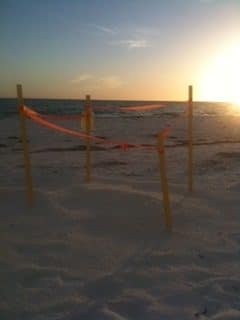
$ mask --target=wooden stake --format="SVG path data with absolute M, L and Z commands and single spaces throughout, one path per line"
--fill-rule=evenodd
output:
M 188 88 L 188 191 L 191 192 L 193 191 L 193 100 L 193 87 L 190 85 Z
M 22 86 L 19 84 L 17 84 L 17 89 L 18 105 L 18 109 L 20 121 L 20 130 L 21 138 L 23 149 L 24 164 L 25 172 L 26 193 L 27 197 L 28 205 L 31 207 L 33 203 L 33 188 L 32 184 L 31 167 L 27 137 L 26 122 L 26 120 L 23 112 L 24 104 L 23 96 L 22 91 Z
M 159 162 L 160 174 L 161 184 L 163 199 L 164 213 L 164 217 L 165 225 L 168 231 L 171 232 L 172 230 L 172 218 L 170 206 L 169 195 L 167 179 L 166 170 L 165 156 L 164 139 L 161 133 L 159 133 L 158 136 L 158 146 Z
M 89 183 L 91 180 L 91 143 L 90 139 L 86 139 L 86 161 L 85 165 L 86 169 L 85 182 Z M 86 128 L 86 134 L 89 135 L 90 135 L 91 129 L 91 111 L 92 113 L 91 100 L 90 95 L 86 95 L 85 106 L 85 110 Z

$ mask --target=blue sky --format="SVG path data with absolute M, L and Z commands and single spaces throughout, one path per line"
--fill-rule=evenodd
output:
M 196 95 L 201 74 L 216 54 L 232 43 L 239 44 L 240 26 L 240 0 L 93 0 L 20 0 L 0 0 L 0 37 L 1 41 L 0 62 L 1 67 L 0 88 L 0 97 L 15 97 L 15 83 L 23 83 L 25 95 L 31 97 L 83 98 L 89 92 L 94 98 L 111 99 L 184 99 L 187 85 L 191 83 L 196 86 Z

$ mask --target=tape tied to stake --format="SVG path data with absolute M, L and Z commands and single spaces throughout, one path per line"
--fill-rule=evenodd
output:
M 168 128 L 163 129 L 161 133 L 161 135 L 165 140 L 167 138 L 172 130 L 172 128 L 170 127 L 166 127 Z
M 25 117 L 26 117 L 40 125 L 49 129 L 68 135 L 84 140 L 91 140 L 94 142 L 107 145 L 118 147 L 125 151 L 129 151 L 130 147 L 132 149 L 136 148 L 141 149 L 146 151 L 157 152 L 155 151 L 159 148 L 154 145 L 153 145 L 130 144 L 126 142 L 124 142 L 108 140 L 94 136 L 84 133 L 69 129 L 63 127 L 50 122 L 44 119 L 41 114 L 40 114 L 25 106 L 23 106 L 22 111 Z M 170 128 L 165 128 L 162 132 L 165 138 L 166 136 L 167 138 L 167 134 L 170 130 Z
M 157 147 L 157 150 L 159 154 L 164 154 L 164 149 L 160 147 Z
M 127 143 L 123 143 L 121 146 L 121 149 L 126 152 L 127 151 L 129 150 L 129 145 Z

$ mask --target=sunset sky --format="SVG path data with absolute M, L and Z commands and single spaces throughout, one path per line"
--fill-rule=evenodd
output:
M 83 98 L 88 92 L 93 98 L 106 99 L 169 100 L 186 100 L 187 84 L 193 84 L 196 100 L 239 100 L 240 82 L 240 0 L 85 0 L 0 0 L 0 37 L 1 41 L 0 60 L 1 71 L 0 82 L 0 97 L 15 97 L 15 83 L 22 83 L 25 96 L 48 98 Z

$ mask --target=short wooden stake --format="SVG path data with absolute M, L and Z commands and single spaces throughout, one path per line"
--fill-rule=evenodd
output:
M 89 183 L 91 180 L 91 142 L 89 138 L 87 138 L 86 141 L 86 160 L 85 165 L 86 171 L 85 178 L 85 182 Z M 90 135 L 91 129 L 91 115 L 92 111 L 91 100 L 90 95 L 86 95 L 85 106 L 85 111 L 86 127 L 86 131 L 85 131 L 87 135 Z
M 165 153 L 164 142 L 164 138 L 160 132 L 158 135 L 158 148 L 159 162 L 160 174 L 162 193 L 163 197 L 164 215 L 165 226 L 170 233 L 172 230 L 172 218 L 170 205 L 169 196 L 168 185 L 167 181 L 166 168 Z
M 193 87 L 190 85 L 188 88 L 188 191 L 191 192 L 193 191 Z
M 18 105 L 18 109 L 20 121 L 20 132 L 23 149 L 24 164 L 25 172 L 26 193 L 27 197 L 28 205 L 31 207 L 33 203 L 33 189 L 32 182 L 31 169 L 31 165 L 29 151 L 27 137 L 26 120 L 23 112 L 24 104 L 23 96 L 22 91 L 22 86 L 19 84 L 17 84 L 17 89 Z

